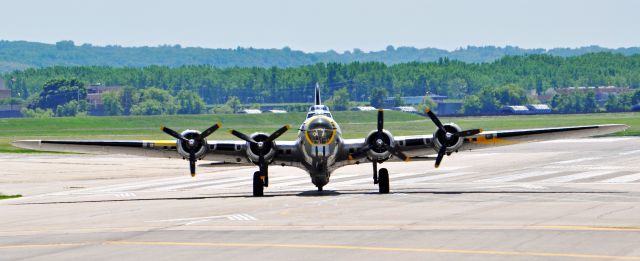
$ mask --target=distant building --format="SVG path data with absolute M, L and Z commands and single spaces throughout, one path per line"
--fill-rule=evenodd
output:
M 271 109 L 269 110 L 265 110 L 264 113 L 287 113 L 287 111 L 285 110 L 275 109 Z
M 239 112 L 239 113 L 244 114 L 260 114 L 263 112 L 258 109 L 244 109 L 240 111 Z
M 529 114 L 530 112 L 530 110 L 525 106 L 519 105 L 511 106 L 513 105 L 509 105 L 507 106 L 503 106 L 500 111 L 501 112 L 507 114 Z
M 354 111 L 373 111 L 378 110 L 374 107 L 370 106 L 358 106 L 360 107 L 355 107 L 350 110 Z
M 640 104 L 638 104 L 631 107 L 632 111 L 640 111 Z
M 5 86 L 5 82 L 3 78 L 0 78 L 0 99 L 9 98 L 11 98 L 11 90 L 7 89 Z
M 601 104 L 601 105 L 605 103 L 609 95 L 616 95 L 630 93 L 635 90 L 627 87 L 605 86 L 589 87 L 579 86 L 581 87 L 577 87 L 557 88 L 555 91 L 560 94 L 585 93 L 590 92 L 594 92 L 596 97 L 597 102 Z
M 413 113 L 418 113 L 417 109 L 413 107 L 409 106 L 397 106 L 399 107 L 394 107 L 393 110 L 404 112 Z
M 103 105 L 102 100 L 102 96 L 104 93 L 121 91 L 123 88 L 123 86 L 109 86 L 95 85 L 91 85 L 87 87 L 87 102 L 92 106 L 95 108 Z
M 459 113 L 462 107 L 462 102 L 441 102 L 437 104 L 437 109 L 438 115 L 454 115 Z
M 425 96 L 410 96 L 400 97 L 400 98 L 402 105 L 413 106 L 422 104 L 423 100 L 427 97 L 431 98 L 434 101 L 438 103 L 441 102 L 445 102 L 443 101 L 449 97 L 445 96 L 427 93 Z M 390 107 L 394 106 L 396 103 L 396 97 L 387 97 L 384 103 L 385 107 L 389 108 Z
M 550 107 L 546 104 L 530 104 L 526 106 L 532 114 L 544 114 L 551 113 L 552 111 Z

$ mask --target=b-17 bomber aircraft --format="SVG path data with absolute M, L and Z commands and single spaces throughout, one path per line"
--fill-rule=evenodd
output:
M 191 175 L 196 176 L 196 160 L 213 160 L 221 163 L 257 165 L 260 169 L 253 174 L 253 196 L 263 196 L 264 190 L 269 184 L 268 166 L 273 165 L 288 166 L 302 168 L 309 173 L 312 182 L 320 192 L 330 180 L 331 173 L 342 166 L 372 162 L 373 168 L 373 183 L 377 184 L 380 193 L 390 193 L 390 179 L 388 170 L 384 168 L 377 169 L 379 163 L 395 161 L 435 161 L 436 168 L 440 165 L 445 155 L 449 155 L 455 152 L 526 142 L 565 138 L 575 138 L 602 135 L 624 130 L 629 126 L 617 124 L 495 131 L 484 131 L 479 129 L 463 130 L 454 123 L 443 124 L 433 112 L 428 109 L 424 111 L 437 127 L 433 134 L 412 136 L 395 136 L 384 128 L 384 110 L 378 110 L 377 128 L 361 139 L 344 139 L 339 125 L 333 118 L 329 108 L 321 103 L 319 85 L 315 87 L 315 104 L 310 107 L 306 119 L 300 126 L 297 139 L 293 141 L 282 141 L 276 140 L 291 127 L 286 125 L 270 134 L 262 133 L 245 134 L 237 130 L 231 130 L 232 134 L 241 140 L 236 141 L 208 140 L 208 137 L 222 126 L 218 123 L 202 132 L 194 130 L 186 130 L 180 133 L 163 126 L 162 130 L 176 140 L 126 140 L 121 141 L 109 140 L 23 140 L 12 143 L 18 147 L 38 150 L 95 153 L 115 153 L 155 157 L 175 158 L 180 157 L 189 161 Z

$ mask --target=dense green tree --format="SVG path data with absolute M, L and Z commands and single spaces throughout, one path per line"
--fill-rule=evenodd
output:
M 225 105 L 232 109 L 233 114 L 234 113 L 238 113 L 241 109 L 241 103 L 239 98 L 235 96 L 230 96 L 225 104 Z
M 84 100 L 79 101 L 79 102 L 75 100 L 72 100 L 67 103 L 60 105 L 57 106 L 55 111 L 55 115 L 59 117 L 69 117 L 82 115 L 86 115 L 89 107 L 88 103 Z
M 55 116 L 55 113 L 50 109 L 42 109 L 38 108 L 34 109 L 22 108 L 21 112 L 24 117 L 31 118 L 50 118 Z
M 624 108 L 624 106 L 621 100 L 618 96 L 619 95 L 608 95 L 607 100 L 605 104 L 605 107 L 608 112 L 615 112 L 622 111 Z
M 104 108 L 105 114 L 114 116 L 117 115 L 121 115 L 124 111 L 121 101 L 122 100 L 120 92 L 107 92 L 102 94 L 102 101 Z
M 131 106 L 131 114 L 136 115 L 148 115 L 171 114 L 176 114 L 178 107 L 175 103 L 174 99 L 168 91 L 157 88 L 147 88 L 141 92 L 140 97 L 140 101 L 138 104 Z
M 122 91 L 121 96 L 120 94 L 121 103 L 123 110 L 123 114 L 125 115 L 129 115 L 130 113 L 131 108 L 134 104 L 136 102 L 140 99 L 139 94 L 136 90 L 136 88 L 129 86 L 125 86 Z
M 479 97 L 475 95 L 469 95 L 465 97 L 464 98 L 462 102 L 461 112 L 465 114 L 478 114 L 482 112 L 483 106 L 481 101 Z
M 378 108 L 382 108 L 384 106 L 384 102 L 388 95 L 386 88 L 379 87 L 378 88 L 374 88 L 371 92 L 370 96 L 370 100 L 371 106 Z
M 428 96 L 424 96 L 421 102 L 417 107 L 416 109 L 421 113 L 423 112 L 428 108 L 434 111 L 437 111 L 437 104 L 432 98 Z
M 633 94 L 631 100 L 632 104 L 635 105 L 640 104 L 640 90 L 636 90 Z
M 500 105 L 524 105 L 528 103 L 527 96 L 525 90 L 521 87 L 514 84 L 507 84 L 493 89 L 494 95 Z
M 176 97 L 179 106 L 178 113 L 181 114 L 199 114 L 204 112 L 206 108 L 204 100 L 195 92 L 191 91 L 183 90 L 178 93 Z
M 332 110 L 339 111 L 344 111 L 350 109 L 351 105 L 350 102 L 349 93 L 347 89 L 348 88 L 341 88 L 341 89 L 334 91 L 333 94 L 332 98 L 328 101 L 327 100 L 327 104 Z
M 30 109 L 38 108 L 45 109 L 55 109 L 59 106 L 74 100 L 77 102 L 86 99 L 87 91 L 82 82 L 77 79 L 68 79 L 58 78 L 56 79 L 50 80 L 45 83 L 41 92 L 29 105 Z

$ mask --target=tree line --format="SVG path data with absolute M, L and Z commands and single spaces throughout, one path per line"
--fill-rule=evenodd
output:
M 389 65 L 416 61 L 421 62 L 432 62 L 444 57 L 470 63 L 481 63 L 492 62 L 505 56 L 541 54 L 565 57 L 597 52 L 609 52 L 627 55 L 640 54 L 640 48 L 636 47 L 611 49 L 595 46 L 579 47 L 581 48 L 527 49 L 510 46 L 503 47 L 487 46 L 470 46 L 450 51 L 434 48 L 397 47 L 389 46 L 383 50 L 365 52 L 357 48 L 339 53 L 332 50 L 324 52 L 304 52 L 285 47 L 278 49 L 263 49 L 238 47 L 231 49 L 185 48 L 179 45 L 166 45 L 154 47 L 123 47 L 115 45 L 105 46 L 94 46 L 90 44 L 77 45 L 69 40 L 50 44 L 22 41 L 0 41 L 0 73 L 32 67 L 67 66 L 90 66 L 141 67 L 156 65 L 174 67 L 203 64 L 219 67 L 295 67 L 320 63 L 335 63 L 368 62 L 372 61 L 385 63 Z
M 391 65 L 378 62 L 355 62 L 347 64 L 333 63 L 321 63 L 291 68 L 232 67 L 222 68 L 205 65 L 173 67 L 163 66 L 151 66 L 142 68 L 94 66 L 57 66 L 38 69 L 31 68 L 4 74 L 3 78 L 16 97 L 33 99 L 38 96 L 47 82 L 54 78 L 75 79 L 87 84 L 122 85 L 142 95 L 146 89 L 153 88 L 164 91 L 174 98 L 186 90 L 209 104 L 226 104 L 231 97 L 237 97 L 242 104 L 266 103 L 297 103 L 312 102 L 315 83 L 320 82 L 324 98 L 336 96 L 342 100 L 376 103 L 387 97 L 412 96 L 424 96 L 427 92 L 447 96 L 451 99 L 464 100 L 466 111 L 491 111 L 502 105 L 529 101 L 528 94 L 533 93 L 543 94 L 549 89 L 577 86 L 614 86 L 640 88 L 640 55 L 627 56 L 609 53 L 592 53 L 574 57 L 560 57 L 545 55 L 508 56 L 490 63 L 466 63 L 444 58 L 428 63 L 415 62 Z M 146 108 L 153 107 L 151 101 L 146 101 Z

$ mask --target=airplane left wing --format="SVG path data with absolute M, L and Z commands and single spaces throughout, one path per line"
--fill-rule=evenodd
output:
M 148 157 L 167 158 L 184 158 L 178 153 L 176 140 L 19 140 L 13 142 L 12 145 L 20 148 L 45 151 L 81 153 L 100 154 L 122 154 Z M 207 141 L 208 148 L 203 158 L 206 159 L 225 161 L 236 161 L 236 158 L 240 156 L 244 158 L 244 150 L 247 143 L 240 141 Z

